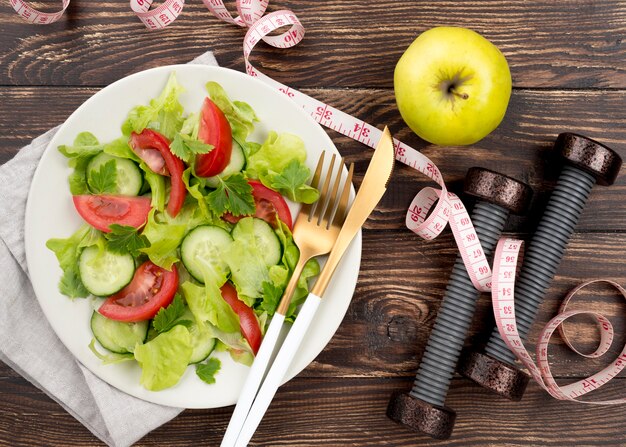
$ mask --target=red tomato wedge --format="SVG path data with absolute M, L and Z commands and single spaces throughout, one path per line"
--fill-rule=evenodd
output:
M 170 143 L 166 137 L 157 132 L 150 129 L 145 129 L 139 134 L 132 132 L 130 139 L 130 144 L 135 153 L 143 159 L 154 172 L 161 174 L 168 173 L 171 179 L 171 187 L 170 194 L 167 206 L 167 211 L 172 217 L 176 216 L 182 207 L 186 194 L 186 189 L 182 179 L 184 168 L 182 160 L 172 154 L 169 147 Z M 164 161 L 166 170 L 154 170 L 160 166 L 155 155 L 155 149 Z
M 245 338 L 248 342 L 254 353 L 256 355 L 260 346 L 262 337 L 260 327 L 254 311 L 238 298 L 237 292 L 235 288 L 232 284 L 227 282 L 221 289 L 221 294 L 224 299 L 239 317 L 241 330 Z
M 252 187 L 252 194 L 255 201 L 256 210 L 254 217 L 262 219 L 269 223 L 272 227 L 277 228 L 276 216 L 287 225 L 291 231 L 293 226 L 291 213 L 287 204 L 281 194 L 265 186 L 260 182 L 252 180 L 247 181 Z M 231 223 L 235 223 L 247 216 L 234 216 L 230 213 L 226 213 L 221 217 L 225 220 Z
M 215 176 L 224 170 L 230 161 L 232 149 L 232 133 L 230 125 L 224 114 L 215 103 L 214 103 L 207 97 L 204 101 L 202 108 L 198 132 L 198 140 L 211 145 L 215 148 L 208 153 L 198 155 L 196 159 L 195 171 L 198 176 L 207 177 Z
M 161 308 L 168 306 L 172 301 L 178 286 L 178 273 L 176 267 L 172 266 L 171 272 L 154 264 L 150 261 L 146 261 L 136 271 L 130 284 L 117 293 L 108 298 L 99 309 L 99 313 L 108 318 L 119 321 L 128 322 L 133 322 L 147 320 L 153 318 Z
M 151 199 L 148 197 L 136 197 L 109 195 L 77 195 L 72 198 L 76 209 L 82 218 L 93 227 L 104 232 L 110 232 L 110 224 L 116 224 L 140 228 L 146 223 L 151 207 Z

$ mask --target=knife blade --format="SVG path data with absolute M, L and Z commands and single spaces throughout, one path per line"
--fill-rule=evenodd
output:
M 322 297 L 335 270 L 341 258 L 352 240 L 381 199 L 386 191 L 395 163 L 395 156 L 392 138 L 389 129 L 385 127 L 371 160 L 361 185 L 347 215 L 338 237 L 322 270 L 312 290 L 313 294 Z

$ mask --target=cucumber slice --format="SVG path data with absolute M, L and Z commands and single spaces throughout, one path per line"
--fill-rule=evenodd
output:
M 216 340 L 207 329 L 197 324 L 195 319 L 188 307 L 181 318 L 185 320 L 189 320 L 193 323 L 188 327 L 191 337 L 191 345 L 193 349 L 189 364 L 195 364 L 204 361 L 213 351 L 216 344 Z
M 228 265 L 223 259 L 223 253 L 227 252 L 233 240 L 230 234 L 222 228 L 210 225 L 198 226 L 188 234 L 184 239 L 181 245 L 181 258 L 185 267 L 194 278 L 204 284 L 203 270 L 207 264 L 209 268 L 218 269 L 222 270 L 227 273 L 231 272 Z
M 96 246 L 91 246 L 84 249 L 80 256 L 79 263 L 79 269 L 81 280 L 88 291 L 92 294 L 98 296 L 106 296 L 114 294 L 129 284 L 133 277 L 135 270 L 134 258 L 129 254 L 119 254 L 111 252 L 106 249 L 102 251 Z
M 141 190 L 143 182 L 143 178 L 140 169 L 132 160 L 116 157 L 103 152 L 94 157 L 89 163 L 87 167 L 87 181 L 91 189 L 90 179 L 92 178 L 92 172 L 99 170 L 101 166 L 114 159 L 116 166 L 116 173 L 117 173 L 115 190 L 111 193 L 132 196 L 138 195 Z
M 224 169 L 221 173 L 215 176 L 206 178 L 205 181 L 206 185 L 212 188 L 216 188 L 218 186 L 219 182 L 218 178 L 224 178 L 229 176 L 234 173 L 240 172 L 244 169 L 246 162 L 245 154 L 241 146 L 233 139 L 231 157 L 228 165 Z
M 255 241 L 260 250 L 266 265 L 270 266 L 278 264 L 281 260 L 282 256 L 282 247 L 279 238 L 269 224 L 263 220 L 258 218 L 253 218 L 253 230 L 255 238 Z M 239 222 L 234 228 L 232 232 L 233 239 L 238 240 L 244 240 L 249 237 L 248 234 L 243 234 Z
M 112 352 L 121 354 L 133 352 L 136 344 L 145 342 L 148 333 L 149 321 L 143 321 L 130 323 L 122 322 L 110 319 L 103 316 L 96 311 L 94 311 L 91 318 L 90 325 L 94 336 L 99 343 L 103 347 Z

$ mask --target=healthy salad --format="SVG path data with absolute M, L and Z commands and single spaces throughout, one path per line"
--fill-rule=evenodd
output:
M 61 293 L 73 299 L 95 297 L 90 324 L 94 336 L 89 348 L 104 362 L 137 361 L 142 368 L 141 383 L 146 389 L 156 391 L 176 385 L 189 365 L 195 364 L 196 374 L 207 383 L 213 383 L 221 362 L 210 355 L 215 351 L 228 351 L 233 359 L 249 365 L 258 350 L 269 319 L 273 315 L 300 254 L 291 236 L 292 220 L 285 197 L 296 202 L 313 203 L 320 193 L 306 184 L 311 174 L 306 164 L 305 143 L 295 134 L 269 132 L 264 142 L 248 141 L 258 119 L 253 109 L 245 102 L 231 100 L 219 84 L 208 81 L 201 110 L 186 112 L 178 99 L 184 89 L 172 72 L 162 93 L 147 104 L 134 107 L 128 114 L 118 139 L 103 144 L 90 132 L 79 133 L 72 146 L 63 145 L 58 148 L 73 169 L 68 182 L 74 206 L 85 222 L 69 239 L 50 239 L 46 246 L 55 253 L 63 273 L 59 285 Z M 319 273 L 319 265 L 314 259 L 306 264 L 288 313 L 290 320 L 308 293 L 308 280 Z

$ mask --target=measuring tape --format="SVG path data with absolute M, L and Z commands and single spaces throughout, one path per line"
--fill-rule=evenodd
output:
M 611 346 L 614 336 L 613 327 L 607 318 L 598 312 L 579 310 L 567 310 L 568 303 L 582 288 L 595 283 L 607 283 L 619 291 L 626 299 L 626 290 L 617 283 L 609 280 L 594 280 L 582 283 L 571 291 L 562 302 L 557 316 L 550 320 L 540 333 L 536 349 L 536 364 L 525 348 L 519 335 L 515 318 L 514 287 L 519 255 L 523 242 L 519 240 L 504 238 L 498 242 L 494 257 L 492 299 L 495 319 L 500 334 L 507 345 L 529 371 L 536 382 L 553 397 L 560 400 L 578 401 L 589 404 L 606 405 L 626 403 L 626 398 L 602 401 L 580 401 L 578 398 L 606 384 L 626 367 L 626 344 L 618 357 L 611 364 L 592 376 L 562 387 L 555 382 L 548 360 L 548 345 L 554 331 L 558 329 L 563 340 L 571 350 L 586 358 L 596 358 L 605 354 Z M 572 344 L 566 334 L 563 325 L 566 320 L 577 315 L 590 315 L 600 327 L 600 343 L 594 352 L 590 354 L 581 353 Z
M 573 400 L 605 384 L 626 366 L 626 346 L 619 357 L 608 367 L 588 378 L 560 388 L 553 379 L 547 359 L 548 343 L 554 331 L 558 328 L 566 344 L 577 353 L 588 358 L 600 357 L 608 350 L 613 339 L 613 329 L 608 319 L 596 312 L 566 310 L 567 304 L 580 289 L 594 282 L 606 282 L 618 289 L 626 299 L 626 291 L 617 283 L 607 280 L 597 280 L 581 284 L 566 297 L 557 316 L 550 321 L 542 331 L 537 347 L 536 364 L 525 348 L 517 330 L 513 297 L 515 273 L 522 241 L 504 238 L 499 241 L 495 252 L 493 274 L 468 213 L 459 197 L 448 191 L 438 168 L 427 156 L 394 138 L 395 159 L 418 171 L 438 184 L 439 188 L 427 187 L 421 190 L 412 201 L 406 216 L 406 226 L 425 240 L 431 240 L 438 236 L 449 223 L 470 279 L 477 290 L 491 291 L 496 322 L 502 338 L 530 372 L 537 383 L 556 399 Z M 287 9 L 265 14 L 269 0 L 236 0 L 237 17 L 233 17 L 221 0 L 202 0 L 214 16 L 228 23 L 248 28 L 243 43 L 244 60 L 247 74 L 264 81 L 293 100 L 310 114 L 319 124 L 371 147 L 375 147 L 383 132 L 367 123 L 272 79 L 255 68 L 249 60 L 253 49 L 261 40 L 276 48 L 291 48 L 304 38 L 304 28 L 294 13 Z M 574 348 L 564 333 L 562 324 L 573 315 L 592 315 L 601 327 L 600 346 L 592 354 L 583 354 Z M 184 0 L 167 0 L 152 10 L 152 0 L 130 0 L 130 7 L 147 28 L 161 29 L 173 22 L 184 8 Z M 69 4 L 69 0 L 63 0 L 63 8 L 60 12 L 49 14 L 38 12 L 22 0 L 11 0 L 13 7 L 25 19 L 32 23 L 43 24 L 52 23 L 59 19 Z M 595 404 L 613 404 L 626 403 L 626 398 L 608 401 L 584 402 Z M 285 27 L 289 27 L 286 31 L 276 34 L 271 33 Z

